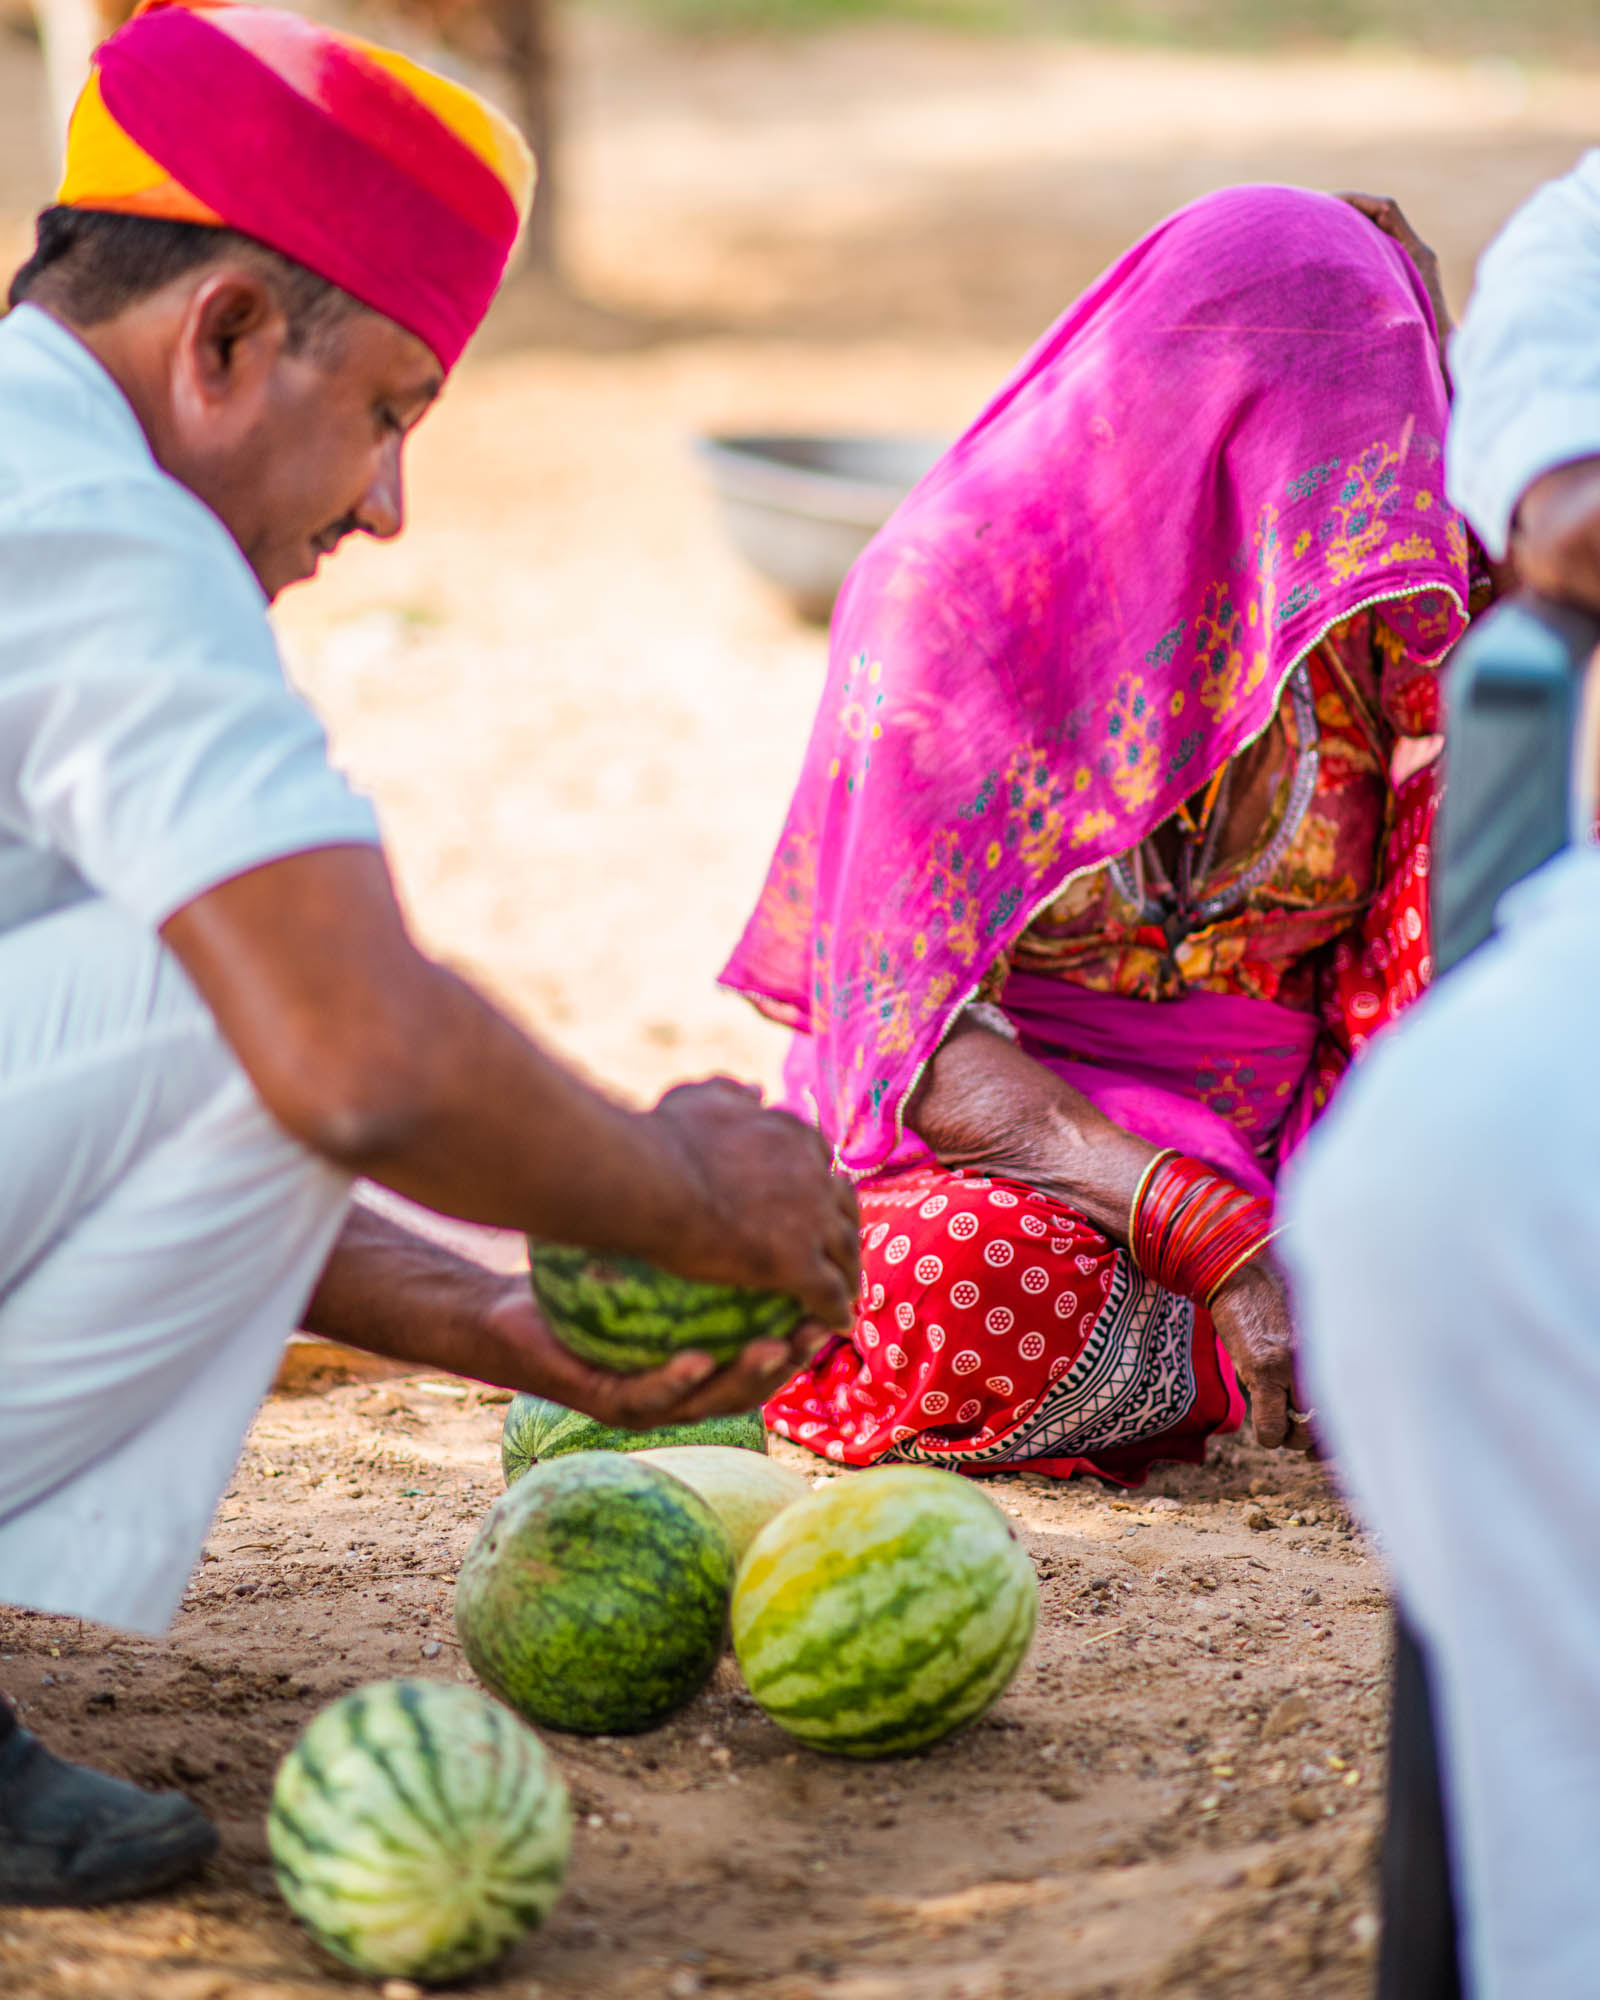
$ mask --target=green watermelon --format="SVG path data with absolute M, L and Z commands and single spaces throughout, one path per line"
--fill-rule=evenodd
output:
M 733 1644 L 749 1690 L 764 1711 L 788 1733 L 817 1748 L 866 1759 L 901 1754 L 929 1745 L 980 1716 L 1004 1692 L 1028 1649 L 1037 1617 L 1038 1589 L 1031 1564 L 997 1506 L 953 1472 L 895 1466 L 832 1482 L 781 1512 L 756 1538 L 740 1570 L 732 1607 Z
M 536 1300 L 553 1333 L 579 1358 L 618 1373 L 637 1373 L 662 1365 L 679 1352 L 692 1349 L 710 1353 L 721 1365 L 733 1360 L 749 1342 L 761 1338 L 788 1339 L 804 1316 L 800 1303 L 788 1294 L 689 1280 L 663 1271 L 643 1259 L 530 1241 L 530 1272 Z
M 693 1697 L 707 1681 L 723 1649 L 729 1597 L 736 1567 L 728 1538 L 711 1507 L 680 1480 L 622 1453 L 581 1452 L 536 1465 L 494 1502 L 465 1558 L 456 1584 L 455 1621 L 468 1661 L 486 1685 L 532 1722 L 581 1733 L 632 1733 L 655 1726 Z
M 765 1457 L 759 1460 L 750 1452 L 702 1444 L 645 1449 L 633 1456 L 683 1481 L 712 1507 L 729 1537 L 738 1563 L 760 1530 L 784 1508 L 810 1495 L 810 1481 L 802 1474 Z
M 570 1850 L 573 1817 L 566 1787 L 537 1737 L 499 1704 L 470 1687 L 421 1681 L 397 1681 L 366 1687 L 335 1701 L 312 1721 L 280 1764 L 267 1813 L 267 1840 L 281 1891 L 293 1912 L 324 1948 L 365 1974 L 435 1982 L 454 1979 L 489 1965 L 548 1914 L 560 1893 Z
M 702 1422 L 637 1431 L 608 1427 L 587 1416 L 528 1394 L 518 1394 L 508 1408 L 502 1433 L 501 1456 L 506 1485 L 513 1484 L 532 1463 L 582 1450 L 631 1451 L 670 1446 L 725 1446 L 763 1454 L 767 1449 L 765 1429 L 759 1411 L 707 1419 Z

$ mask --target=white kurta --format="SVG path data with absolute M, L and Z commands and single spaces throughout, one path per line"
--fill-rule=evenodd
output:
M 257 582 L 218 519 L 155 464 L 127 402 L 85 348 L 35 307 L 0 321 L 0 1600 L 158 1631 L 174 1610 L 256 1404 L 326 1258 L 348 1201 L 348 1183 L 272 1123 L 157 930 L 164 919 L 209 887 L 257 864 L 319 846 L 378 840 L 373 812 L 330 767 L 321 725 L 286 682 Z
M 1504 557 L 1512 514 L 1525 490 L 1545 471 L 1600 451 L 1600 151 L 1588 153 L 1570 174 L 1544 187 L 1515 215 L 1481 260 L 1473 296 L 1450 351 L 1455 388 L 1446 456 L 1448 497 L 1466 514 L 1492 557 Z
M 1292 1276 L 1308 1387 L 1353 1497 L 1374 1528 L 1430 1662 L 1441 1718 L 1475 2000 L 1592 2000 L 1600 1983 L 1600 1572 L 1600 853 L 1557 860 L 1505 900 L 1506 930 L 1450 975 L 1358 1066 L 1282 1186 L 1283 1252 Z
M 1375 1529 L 1428 1656 L 1437 1701 L 1465 1929 L 1465 1978 L 1475 2000 L 1591 2000 L 1600 1989 L 1600 1470 L 1600 854 L 1591 849 L 1556 860 L 1502 901 L 1497 937 L 1454 971 L 1357 1067 L 1281 1188 L 1282 1249 L 1293 1280 L 1308 1385 L 1353 1496 Z M 1537 195 L 1488 253 L 1453 358 L 1457 391 L 1448 451 L 1450 492 L 1491 550 L 1501 552 L 1515 505 L 1530 481 L 1554 466 L 1600 452 L 1600 153 Z

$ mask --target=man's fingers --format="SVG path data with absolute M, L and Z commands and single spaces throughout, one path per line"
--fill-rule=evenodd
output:
M 838 1211 L 827 1234 L 825 1248 L 827 1255 L 853 1288 L 859 1279 L 860 1245 L 859 1220 L 852 1195 L 850 1207 Z
M 716 1375 L 715 1358 L 697 1351 L 678 1355 L 658 1369 L 631 1376 L 621 1376 L 597 1369 L 585 1369 L 582 1405 L 602 1420 L 624 1428 L 643 1430 L 689 1420 L 681 1414 L 698 1390 Z
M 733 1414 L 759 1407 L 797 1370 L 787 1342 L 764 1340 L 751 1343 L 735 1361 L 711 1377 L 702 1388 L 686 1402 L 678 1421 L 694 1422 L 710 1416 Z
M 815 1322 L 806 1322 L 791 1336 L 788 1344 L 790 1357 L 795 1369 L 806 1366 L 834 1334 L 834 1330 Z

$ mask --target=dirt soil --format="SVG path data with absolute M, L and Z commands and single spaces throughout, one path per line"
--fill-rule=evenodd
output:
M 1229 179 L 1290 179 L 1395 192 L 1439 248 L 1458 303 L 1481 244 L 1535 182 L 1569 164 L 1596 125 L 1600 78 L 1490 64 L 1454 66 L 1377 53 L 1252 61 L 855 28 L 802 42 L 677 43 L 588 17 L 571 22 L 567 256 L 579 303 L 517 286 L 415 445 L 410 530 L 398 549 L 354 548 L 279 613 L 292 667 L 329 721 L 337 754 L 379 800 L 403 893 L 421 934 L 568 1056 L 637 1099 L 713 1066 L 773 1079 L 779 1039 L 710 981 L 758 885 L 818 691 L 824 645 L 728 552 L 688 443 L 696 431 L 736 426 L 956 429 L 1070 294 L 1167 207 Z M 1379 1570 L 1319 1469 L 1234 1442 L 1135 1495 L 1008 1477 L 990 1483 L 1038 1563 L 1045 1608 L 1038 1645 L 1010 1694 L 984 1725 L 926 1757 L 864 1768 L 795 1751 L 744 1699 L 732 1668 L 673 1726 L 636 1741 L 556 1743 L 583 1812 L 570 1888 L 548 1928 L 473 1993 L 651 2000 L 722 1993 L 774 2000 L 1267 2000 L 1364 1994 L 1369 1985 L 1386 1609 Z M 301 1371 L 262 1411 L 179 1621 L 161 1644 L 0 1610 L 0 1681 L 57 1749 L 195 1796 L 223 1828 L 220 1864 L 188 1893 L 100 1914 L 0 1912 L 0 1993 L 18 2000 L 308 2000 L 352 1987 L 287 1920 L 266 1868 L 260 1816 L 276 1758 L 331 1694 L 382 1675 L 462 1673 L 449 1616 L 454 1570 L 498 1481 L 499 1400 L 459 1381 Z M 20 249 L 49 184 L 37 50 L 0 24 L 0 249 Z
M 581 1815 L 569 1887 L 549 1925 L 472 1993 L 675 2000 L 704 1993 L 778 2000 L 1130 2000 L 1169 1995 L 1352 1995 L 1365 1991 L 1374 1927 L 1367 1874 L 1381 1772 L 1379 1692 L 1386 1609 L 1380 1577 L 1320 1471 L 1227 1443 L 1206 1468 L 1162 1473 L 1136 1496 L 1022 1476 L 988 1482 L 1036 1562 L 1044 1603 L 1035 1652 L 999 1708 L 969 1733 L 925 1756 L 865 1767 L 799 1750 L 757 1711 L 727 1662 L 709 1692 L 666 1728 L 636 1739 L 552 1739 Z M 0 1991 L 9 1995 L 308 2000 L 347 1988 L 275 1899 L 260 1818 L 275 1764 L 309 1714 L 345 1688 L 397 1673 L 469 1679 L 452 1630 L 452 1579 L 484 1509 L 499 1490 L 500 1393 L 416 1375 L 276 1396 L 260 1417 L 172 1636 L 162 1644 L 128 1640 L 63 1619 L 0 1612 L 0 1679 L 56 1748 L 153 1785 L 180 1785 L 219 1822 L 224 1855 L 200 1888 L 98 1915 L 0 1912 Z

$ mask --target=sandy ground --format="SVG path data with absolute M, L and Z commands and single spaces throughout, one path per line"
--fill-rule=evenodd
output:
M 726 551 L 687 443 L 696 431 L 742 425 L 955 429 L 1075 287 L 1171 204 L 1233 178 L 1293 179 L 1395 192 L 1440 248 L 1458 302 L 1481 243 L 1530 187 L 1574 158 L 1600 107 L 1600 78 L 1376 56 L 1248 62 L 859 30 L 795 44 L 678 45 L 591 20 L 573 24 L 568 264 L 590 303 L 579 311 L 515 293 L 415 446 L 411 531 L 398 549 L 353 549 L 280 613 L 293 668 L 329 720 L 338 755 L 379 800 L 403 891 L 421 934 L 573 1059 L 636 1098 L 714 1066 L 771 1078 L 778 1039 L 711 980 L 760 879 L 817 691 L 824 646 Z M 1144 1996 L 1335 1997 L 1367 1991 L 1373 1929 L 1368 1871 L 1381 1769 L 1382 1578 L 1318 1469 L 1226 1443 L 1206 1469 L 1161 1475 L 1138 1497 L 1012 1478 L 991 1485 L 1038 1561 L 1046 1611 L 1036 1652 L 987 1723 L 928 1757 L 863 1770 L 794 1751 L 743 1699 L 732 1671 L 672 1727 L 631 1743 L 557 1745 L 584 1812 L 571 1888 L 549 1928 L 476 1992 L 651 2000 L 721 1992 L 787 2000 L 1131 2000 Z M 0 1993 L 23 2000 L 287 2000 L 348 1987 L 287 1922 L 265 1871 L 260 1815 L 275 1758 L 330 1693 L 393 1672 L 459 1673 L 448 1613 L 454 1566 L 497 1487 L 498 1402 L 458 1381 L 352 1379 L 276 1397 L 262 1413 L 175 1632 L 161 1645 L 0 1610 L 0 1681 L 58 1747 L 151 1783 L 181 1784 L 219 1818 L 226 1848 L 214 1874 L 183 1896 L 99 1915 L 0 1913 Z M 48 183 L 36 52 L 0 29 L 0 248 L 17 247 Z

